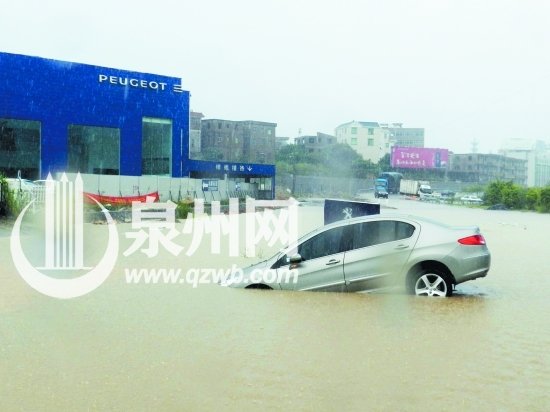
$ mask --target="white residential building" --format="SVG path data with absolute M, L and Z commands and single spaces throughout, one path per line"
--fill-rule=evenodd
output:
M 512 138 L 504 141 L 499 152 L 508 157 L 527 160 L 527 187 L 541 187 L 550 184 L 550 145 L 541 140 L 518 138 Z
M 361 155 L 364 160 L 369 160 L 375 164 L 385 155 L 390 153 L 390 130 L 387 128 L 382 128 L 378 122 L 368 122 L 352 121 L 336 127 L 335 131 L 335 135 L 338 143 L 346 143 L 358 153 Z

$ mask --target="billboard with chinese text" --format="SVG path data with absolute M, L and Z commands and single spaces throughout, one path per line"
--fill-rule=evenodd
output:
M 405 147 L 393 146 L 391 152 L 391 167 L 398 168 L 432 169 L 443 168 L 447 167 L 449 154 L 448 149 L 432 148 Z

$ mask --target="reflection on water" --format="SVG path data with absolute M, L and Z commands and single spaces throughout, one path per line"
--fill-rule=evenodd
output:
M 194 410 L 198 409 L 389 410 L 546 410 L 550 407 L 549 360 L 550 330 L 548 326 L 550 271 L 545 254 L 549 216 L 527 213 L 489 211 L 392 201 L 399 209 L 429 216 L 454 224 L 479 224 L 493 255 L 493 267 L 487 278 L 461 285 L 451 299 L 427 299 L 403 295 L 345 294 L 232 290 L 209 285 L 195 289 L 188 286 L 148 285 L 125 285 L 122 269 L 130 264 L 146 264 L 137 257 L 123 261 L 106 284 L 91 294 L 75 300 L 63 301 L 46 298 L 29 289 L 14 272 L 7 252 L 7 238 L 0 239 L 2 253 L 0 313 L 0 409 L 145 409 Z M 161 257 L 161 264 L 169 267 L 213 264 L 211 256 L 207 253 L 194 257 Z M 320 208 L 300 208 L 302 232 L 320 223 Z M 233 261 L 225 258 L 215 261 L 222 266 Z M 241 256 L 234 261 L 245 263 Z

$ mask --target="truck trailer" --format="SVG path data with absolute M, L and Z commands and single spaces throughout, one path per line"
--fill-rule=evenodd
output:
M 400 194 L 412 196 L 417 196 L 421 197 L 426 195 L 428 196 L 432 194 L 432 190 L 428 181 L 411 180 L 407 180 L 403 179 L 400 183 L 400 188 L 399 190 Z

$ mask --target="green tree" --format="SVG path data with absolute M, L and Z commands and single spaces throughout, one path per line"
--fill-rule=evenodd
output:
M 276 156 L 276 161 L 288 163 L 294 163 L 303 162 L 309 159 L 309 154 L 306 150 L 304 146 L 300 145 L 292 144 L 283 146 L 277 153 Z
M 525 197 L 525 207 L 529 210 L 536 210 L 536 207 L 539 205 L 540 201 L 540 189 L 538 188 L 529 188 L 526 190 Z
M 352 162 L 351 167 L 352 177 L 363 179 L 367 178 L 372 177 L 378 173 L 378 167 L 369 160 L 358 159 Z
M 379 160 L 378 165 L 378 171 L 379 173 L 384 172 L 388 172 L 393 171 L 390 164 L 391 160 L 390 154 L 386 154 Z
M 0 204 L 0 215 L 17 216 L 25 205 L 21 201 L 21 197 L 17 196 L 15 192 L 11 189 L 10 189 L 5 177 L 0 173 L 0 189 L 2 197 Z
M 509 208 L 514 209 L 521 209 L 524 205 L 524 199 L 522 190 L 520 186 L 513 184 L 506 184 L 502 189 L 501 194 L 501 198 L 502 202 Z
M 324 176 L 350 177 L 366 175 L 373 166 L 371 162 L 365 162 L 349 145 L 343 144 L 335 144 L 327 147 L 320 151 L 311 151 L 300 145 L 288 145 L 281 148 L 276 156 L 277 171 L 280 173 L 301 174 Z
M 499 203 L 503 203 L 503 192 L 504 188 L 509 187 L 514 183 L 511 182 L 495 181 L 490 183 L 487 187 L 485 191 L 484 198 L 486 204 L 491 205 L 497 204 Z
M 540 210 L 543 212 L 550 212 L 550 186 L 546 186 L 540 190 Z
M 343 177 L 353 177 L 353 170 L 352 165 L 357 162 L 363 161 L 362 157 L 347 144 L 335 144 L 328 147 L 323 150 L 322 155 L 324 169 L 326 170 L 328 175 Z

